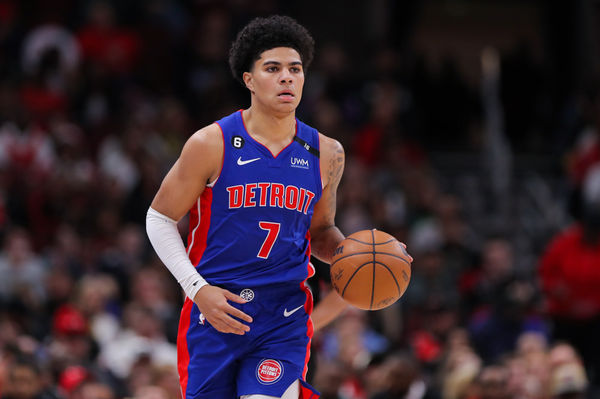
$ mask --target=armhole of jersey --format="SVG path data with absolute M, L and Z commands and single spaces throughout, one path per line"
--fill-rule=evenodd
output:
M 321 168 L 320 157 L 318 157 L 318 167 L 316 172 L 317 174 L 317 186 L 321 186 L 321 195 L 323 191 L 325 187 L 324 188 L 324 183 L 321 172 Z M 316 135 L 316 147 L 319 151 L 321 153 L 320 139 L 321 135 L 318 130 L 315 129 Z
M 219 179 L 220 175 L 223 173 L 223 169 L 225 162 L 225 152 L 226 150 L 224 133 L 222 128 L 218 122 L 214 122 L 219 128 L 220 129 L 223 143 L 223 147 L 222 162 L 221 168 L 219 174 L 215 179 L 215 180 L 206 184 L 206 187 L 212 188 L 216 184 Z

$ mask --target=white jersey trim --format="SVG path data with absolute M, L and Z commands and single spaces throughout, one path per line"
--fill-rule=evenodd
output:
M 196 232 L 199 227 L 201 223 L 201 205 L 200 198 L 198 198 L 196 203 L 198 215 L 198 222 L 197 224 L 192 231 L 191 235 L 192 235 L 190 244 L 187 251 L 188 258 L 194 245 L 196 236 Z
M 221 169 L 218 176 L 217 176 L 213 182 L 206 183 L 206 187 L 213 188 L 216 183 L 219 179 L 220 175 L 222 174 L 225 163 L 225 147 L 226 143 L 225 140 L 225 136 L 222 128 L 219 123 L 215 122 L 221 132 L 221 135 L 223 143 L 223 155 L 222 153 L 223 159 Z

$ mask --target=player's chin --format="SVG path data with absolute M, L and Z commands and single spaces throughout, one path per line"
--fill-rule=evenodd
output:
M 295 111 L 297 107 L 299 102 L 298 101 L 295 101 L 291 102 L 279 102 L 274 105 L 274 109 L 278 112 L 283 113 L 288 113 L 293 112 Z

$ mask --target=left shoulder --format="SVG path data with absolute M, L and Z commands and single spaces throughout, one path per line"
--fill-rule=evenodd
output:
M 345 160 L 345 154 L 344 149 L 340 142 L 321 133 L 319 133 L 320 160 L 322 177 L 324 180 L 324 186 L 328 186 L 331 184 L 337 185 L 340 181 L 344 166 Z
M 321 155 L 330 156 L 337 154 L 344 154 L 344 149 L 340 142 L 319 132 L 319 144 Z

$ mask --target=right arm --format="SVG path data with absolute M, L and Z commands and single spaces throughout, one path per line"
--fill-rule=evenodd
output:
M 185 144 L 179 158 L 165 177 L 152 203 L 147 216 L 147 228 L 148 236 L 157 254 L 181 285 L 187 296 L 193 300 L 208 322 L 218 331 L 241 335 L 250 330 L 248 326 L 230 316 L 234 316 L 247 322 L 252 322 L 251 317 L 230 305 L 228 300 L 240 303 L 246 303 L 241 297 L 221 288 L 209 285 L 198 273 L 188 257 L 177 229 L 176 223 L 183 217 L 202 194 L 207 184 L 215 180 L 219 175 L 223 158 L 223 143 L 220 129 L 215 123 L 193 134 Z
M 345 155 L 342 145 L 337 141 L 320 134 L 321 160 L 321 171 L 326 172 L 321 176 L 325 184 L 321 198 L 315 206 L 310 228 L 311 240 L 311 246 L 314 256 L 327 263 L 331 263 L 334 251 L 343 240 L 344 236 L 335 224 L 337 189 L 342 176 L 345 162 Z M 348 303 L 332 288 L 327 295 L 321 299 L 315 307 L 311 316 L 315 332 L 331 322 L 348 307 Z
M 219 175 L 223 158 L 223 143 L 220 129 L 217 124 L 212 124 L 193 134 L 186 142 L 179 157 L 165 177 L 150 206 L 157 211 L 177 221 L 183 217 L 202 194 L 207 184 L 215 180 Z

